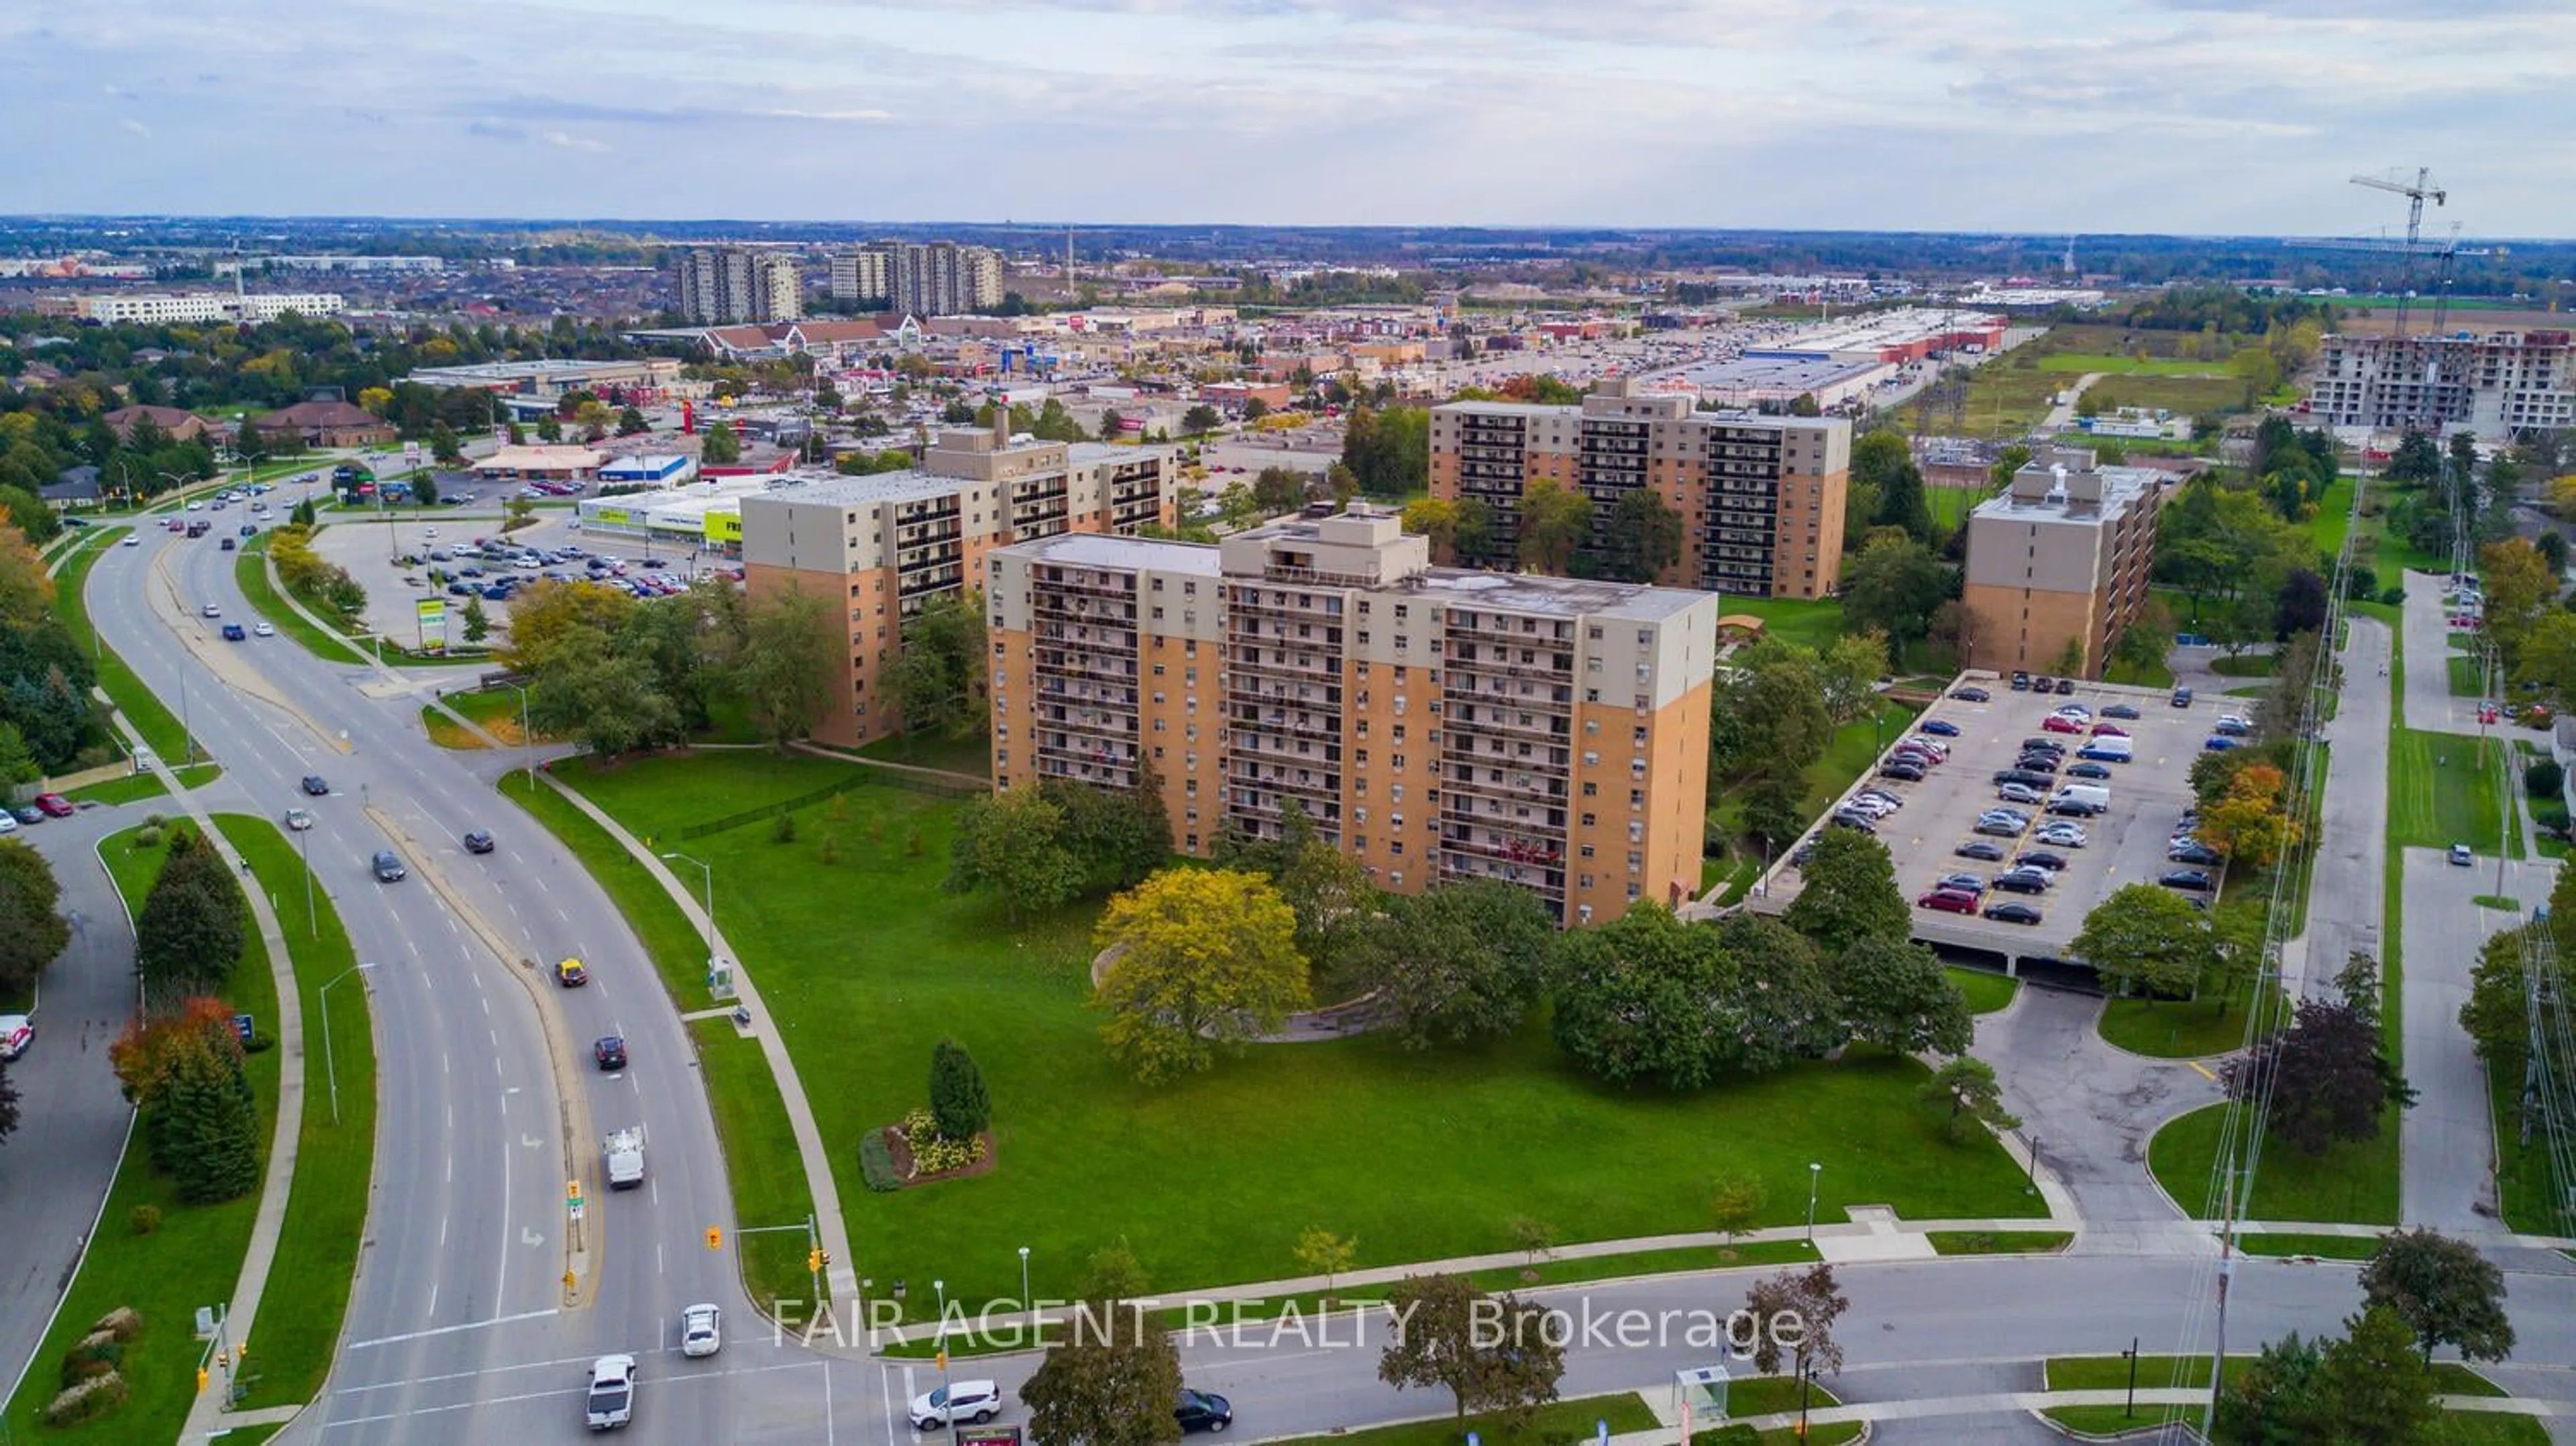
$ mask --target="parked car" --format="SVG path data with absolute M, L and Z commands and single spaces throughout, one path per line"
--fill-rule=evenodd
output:
M 372 857 L 371 866 L 374 876 L 381 884 L 401 881 L 407 876 L 407 872 L 397 854 L 391 850 L 377 850 Z
M 0 1061 L 14 1062 L 24 1055 L 32 1044 L 35 1028 L 30 1016 L 22 1014 L 0 1015 Z
M 2223 735 L 2213 735 L 2204 742 L 2204 751 L 2219 752 L 2229 751 L 2239 746 L 2237 739 Z
M 1955 700 L 1979 703 L 1989 702 L 1991 697 L 1986 689 L 1974 686 L 1965 686 L 1954 690 L 1950 696 Z
M 2105 707 L 2102 711 L 2105 718 L 2134 721 L 2141 717 L 2140 711 L 2131 705 L 2115 703 Z
M 2131 736 L 2127 729 L 2111 723 L 2104 722 L 2095 724 L 2091 730 L 2092 736 L 2126 738 Z
M 2051 885 L 2050 877 L 2040 871 L 2008 871 L 1997 875 L 1992 881 L 1991 886 L 1995 891 L 2028 895 L 2045 893 Z
M 990 1420 L 1001 1410 L 1001 1392 L 992 1380 L 969 1380 L 956 1382 L 914 1397 L 909 1405 L 908 1414 L 914 1429 L 925 1431 L 949 1425 L 957 1419 L 980 1424 Z
M 2087 818 L 2097 816 L 2105 811 L 2101 805 L 2086 799 L 2061 797 L 2052 800 L 2047 806 L 2047 813 L 2053 816 L 2072 818 Z
M 2089 838 L 2083 829 L 2068 821 L 2060 820 L 2047 825 L 2033 835 L 2032 841 L 2058 848 L 2082 849 L 2088 845 Z
M 594 1045 L 594 1058 L 598 1068 L 604 1071 L 622 1070 L 627 1066 L 628 1060 L 625 1041 L 619 1036 L 612 1035 L 599 1038 Z
M 2032 676 L 2031 683 L 2031 689 L 2035 694 L 2044 695 L 2053 693 L 2054 689 L 2055 679 L 2049 675 L 2040 674 Z
M 1920 732 L 1938 737 L 1957 737 L 1961 732 L 1956 725 L 1940 718 L 1923 721 L 1919 728 Z
M 1923 767 L 1918 764 L 1900 761 L 1893 761 L 1878 769 L 1878 776 L 1899 781 L 1913 782 L 1922 781 L 1926 775 Z
M 2011 674 L 2010 685 L 2012 690 L 2017 692 L 2030 691 L 2032 680 L 2028 673 L 2017 669 Z
M 1901 808 L 1905 802 L 1901 797 L 1890 791 L 1874 786 L 1869 786 L 1861 789 L 1854 795 L 1855 799 L 1866 798 L 1882 801 L 1892 808 Z
M 2470 846 L 2464 843 L 2455 843 L 2449 847 L 2448 862 L 2455 866 L 2468 867 L 2474 865 L 2474 855 Z
M 2102 763 L 2095 761 L 2081 761 L 2067 770 L 2067 776 L 2071 778 L 2100 780 L 2112 777 L 2110 769 Z
M 1978 894 L 1982 894 L 1988 886 L 1986 876 L 1969 872 L 1953 872 L 1942 875 L 1934 881 L 1933 889 Z
M 2018 837 L 2025 825 L 2008 820 L 1994 819 L 1980 819 L 1971 831 L 1977 834 L 1999 837 Z
M 464 834 L 462 838 L 463 845 L 469 854 L 488 854 L 493 852 L 496 846 L 492 835 L 487 830 L 475 829 Z
M 2251 736 L 2252 730 L 2250 723 L 2243 719 L 2231 717 L 2223 717 L 2213 725 L 2213 732 L 2220 735 L 2235 738 L 2243 738 Z
M 682 1311 L 680 1322 L 683 1355 L 690 1358 L 701 1358 L 716 1355 L 721 1348 L 720 1308 L 711 1302 L 688 1306 Z
M 2041 726 L 2045 731 L 2064 734 L 2076 734 L 2084 731 L 2084 726 L 2073 719 L 2058 715 L 2052 715 L 2042 721 Z
M 1958 846 L 1953 852 L 1957 856 L 1987 862 L 1999 862 L 2007 857 L 2007 850 L 2002 846 L 1982 838 L 1972 838 Z
M 48 818 L 69 818 L 75 811 L 75 806 L 60 794 L 52 792 L 43 792 L 36 795 L 32 801 L 34 806 Z
M 2221 862 L 2221 855 L 2214 849 L 2196 840 L 2186 840 L 2170 846 L 2166 857 L 2169 861 L 2192 865 L 2213 866 Z
M 2090 705 L 2078 702 L 2059 705 L 2052 710 L 2053 715 L 2073 717 L 2088 722 L 2094 714 Z
M 2061 855 L 2043 850 L 2026 850 L 2016 861 L 2016 867 L 2044 870 L 2053 874 L 2064 870 L 2070 866 L 2070 861 Z
M 1837 809 L 1828 819 L 1829 825 L 1842 827 L 1874 836 L 1876 832 L 1875 821 L 1866 814 L 1848 809 Z
M 1973 893 L 1936 888 L 1918 897 L 1916 901 L 1917 907 L 1960 914 L 1975 915 L 1979 906 L 1978 896 Z
M 45 813 L 31 804 L 13 806 L 9 811 L 12 817 L 21 825 L 30 825 L 43 822 L 48 817 Z
M 2056 682 L 2055 693 L 2060 696 L 2071 695 L 2074 690 L 2074 679 L 2066 677 L 2060 677 Z
M 1175 1417 L 1184 1434 L 1200 1432 L 1223 1432 L 1232 1422 L 1231 1404 L 1226 1397 L 1183 1387 L 1175 1406 Z
M 2052 777 L 2062 765 L 2064 755 L 2035 751 L 2023 755 L 2016 760 L 2015 768 Z
M 588 981 L 587 969 L 579 958 L 563 958 L 555 967 L 555 976 L 559 986 L 568 988 L 586 985 Z
M 2044 917 L 2040 909 L 2024 903 L 2006 901 L 1989 905 L 1983 912 L 1984 917 L 1993 921 L 2027 925 L 2038 925 Z
M 2003 802 L 2018 804 L 2040 804 L 2047 797 L 2042 789 L 2018 782 L 2002 784 L 1998 789 L 1998 796 Z
M 2214 876 L 2204 869 L 2182 869 L 2168 871 L 2159 876 L 2157 883 L 2169 888 L 2205 892 L 2215 887 Z
M 2193 705 L 2194 697 L 2193 689 L 2186 687 L 2179 687 L 2174 690 L 2170 698 L 2170 706 L 2179 709 L 2187 709 Z

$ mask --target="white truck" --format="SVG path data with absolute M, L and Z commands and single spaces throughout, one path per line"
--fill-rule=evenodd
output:
M 641 1184 L 645 1177 L 644 1149 L 645 1133 L 642 1125 L 624 1127 L 612 1133 L 604 1141 L 605 1168 L 610 1188 L 619 1190 L 632 1188 Z
M 632 1421 L 637 1361 L 633 1355 L 620 1353 L 598 1358 L 592 1365 L 586 1397 L 586 1425 L 593 1431 L 623 1428 Z

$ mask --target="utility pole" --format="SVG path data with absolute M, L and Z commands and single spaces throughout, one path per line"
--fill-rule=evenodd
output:
M 2226 1318 L 2229 1289 L 2235 1265 L 2233 1245 L 2236 1219 L 2236 1189 L 2237 1171 L 2231 1158 L 2225 1169 L 2225 1192 L 2221 1238 L 2221 1251 L 2216 1280 L 2216 1337 L 2207 1404 L 2207 1420 L 2215 1422 L 2223 1381 L 2226 1352 Z

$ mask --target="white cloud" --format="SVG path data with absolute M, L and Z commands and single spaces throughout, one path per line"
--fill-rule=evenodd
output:
M 142 121 L 132 118 L 124 118 L 119 123 L 121 129 L 138 136 L 148 138 L 152 135 L 151 129 Z
M 545 131 L 543 138 L 551 144 L 563 148 L 588 152 L 605 152 L 612 148 L 605 143 L 590 137 L 576 136 L 560 130 Z

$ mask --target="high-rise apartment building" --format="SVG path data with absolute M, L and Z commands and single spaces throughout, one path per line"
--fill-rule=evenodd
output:
M 1697 411 L 1687 395 L 1641 392 L 1631 378 L 1601 382 L 1578 406 L 1556 406 L 1487 401 L 1453 402 L 1431 409 L 1429 482 L 1434 496 L 1482 502 L 1493 518 L 1486 550 L 1460 560 L 1509 567 L 1516 553 L 1522 494 L 1543 478 L 1583 494 L 1592 504 L 1592 536 L 1585 550 L 1600 556 L 1619 501 L 1631 491 L 1649 489 L 1682 517 L 1682 556 L 1657 581 L 1740 596 L 1818 598 L 1838 587 L 1851 437 L 1847 420 Z
M 679 309 L 693 324 L 710 325 L 797 320 L 803 313 L 802 272 L 794 255 L 776 251 L 733 247 L 694 250 L 683 254 L 676 263 Z
M 980 585 L 988 549 L 1071 533 L 1132 535 L 1146 524 L 1172 525 L 1178 482 L 1171 453 L 1164 449 L 1036 441 L 1008 435 L 1003 421 L 992 432 L 958 429 L 938 436 L 915 470 L 861 477 L 792 473 L 775 489 L 745 496 L 741 501 L 742 556 L 751 599 L 790 587 L 846 604 L 849 647 L 837 657 L 833 702 L 814 732 L 823 741 L 852 747 L 898 731 L 902 720 L 879 686 L 900 651 L 902 625 L 933 597 Z
M 1672 903 L 1696 891 L 1702 840 L 1710 695 L 1719 599 L 1706 593 L 1431 566 L 1426 538 L 1405 535 L 1396 515 L 1356 507 L 1346 514 L 1279 522 L 1210 545 L 1072 535 L 995 549 L 987 555 L 995 785 L 1005 788 L 1052 777 L 1132 788 L 1149 768 L 1159 779 L 1177 845 L 1205 856 L 1229 828 L 1244 837 L 1277 837 L 1291 806 L 1388 889 L 1413 892 L 1460 879 L 1498 878 L 1533 890 L 1565 924 L 1612 919 L 1641 897 Z
M 2018 669 L 2098 677 L 2121 631 L 2140 616 L 2147 601 L 2157 519 L 2168 483 L 2151 469 L 2098 466 L 2090 449 L 2046 448 L 2013 476 L 2006 492 L 1979 505 L 1968 518 L 1963 601 L 1969 615 L 1964 649 L 1968 666 L 2004 672 Z
M 2502 440 L 2530 432 L 2576 428 L 2576 349 L 2567 330 L 2502 331 L 2409 337 L 2330 335 L 2322 339 L 2308 411 L 2331 425 L 2434 432 L 2464 427 L 2483 439 Z
M 1000 256 L 989 249 L 944 241 L 918 243 L 888 240 L 873 242 L 834 258 L 833 291 L 834 299 L 878 305 L 889 311 L 921 317 L 989 311 L 999 306 L 1004 297 Z

